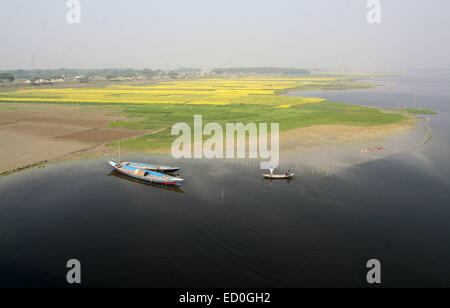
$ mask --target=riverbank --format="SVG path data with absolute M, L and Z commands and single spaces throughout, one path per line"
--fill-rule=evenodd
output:
M 115 153 L 120 139 L 122 152 L 168 154 L 172 143 L 177 137 L 171 135 L 171 127 L 176 123 L 185 122 L 192 127 L 194 115 L 202 115 L 204 123 L 215 122 L 223 126 L 227 123 L 279 123 L 281 132 L 281 152 L 296 152 L 315 149 L 321 146 L 353 144 L 362 140 L 371 140 L 377 137 L 395 135 L 411 127 L 414 117 L 406 112 L 399 110 L 383 110 L 376 108 L 356 106 L 314 98 L 280 96 L 279 93 L 293 89 L 328 88 L 344 84 L 348 87 L 359 88 L 362 84 L 349 77 L 329 77 L 282 78 L 269 76 L 264 78 L 211 79 L 180 81 L 169 81 L 162 83 L 145 85 L 141 84 L 112 85 L 102 88 L 84 88 L 26 89 L 8 93 L 1 93 L 0 98 L 6 102 L 0 103 L 0 173 L 16 170 L 38 163 Z
M 111 123 L 115 123 L 132 119 L 122 115 L 122 111 L 88 106 L 68 106 L 37 104 L 0 104 L 0 142 L 2 146 L 0 153 L 0 175 L 2 176 L 58 161 L 72 160 L 118 154 L 118 148 L 109 144 L 122 140 L 121 145 L 139 138 L 148 138 L 148 134 L 158 135 L 161 131 L 150 132 L 146 130 L 135 130 L 111 127 Z M 373 142 L 380 138 L 388 138 L 396 136 L 411 129 L 414 125 L 415 117 L 411 117 L 399 123 L 379 126 L 321 125 L 315 125 L 283 131 L 280 135 L 280 147 L 281 155 L 288 158 L 292 153 L 313 152 L 323 147 L 336 146 L 342 149 L 348 149 L 356 144 L 364 142 Z M 128 154 L 147 153 L 165 155 L 170 154 L 170 147 L 140 151 L 121 147 L 122 154 Z

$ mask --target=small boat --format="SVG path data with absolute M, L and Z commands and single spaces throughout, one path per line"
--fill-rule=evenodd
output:
M 270 172 L 271 170 L 270 174 L 263 174 L 264 177 L 270 179 L 292 179 L 295 175 L 295 174 L 291 172 L 287 172 L 286 174 L 274 174 L 273 171 L 275 170 L 271 169 Z
M 177 193 L 184 194 L 185 192 L 181 189 L 181 185 L 164 185 L 151 183 L 144 181 L 136 179 L 118 172 L 116 170 L 112 170 L 109 176 L 113 176 L 121 179 L 124 180 L 136 183 L 143 185 L 147 185 L 152 187 L 153 188 L 169 191 L 171 191 Z
M 295 175 L 294 173 L 290 173 L 288 174 L 264 174 L 262 175 L 266 178 L 273 179 L 290 179 L 294 177 Z
M 180 170 L 181 169 L 177 167 L 161 166 L 143 163 L 131 162 L 123 161 L 118 164 L 120 164 L 124 166 L 128 166 L 140 169 L 165 173 L 174 173 Z M 119 162 L 113 161 L 117 164 Z
M 135 179 L 141 180 L 149 183 L 179 186 L 185 180 L 180 178 L 148 170 L 141 169 L 134 167 L 122 164 L 112 160 L 107 162 L 118 172 Z

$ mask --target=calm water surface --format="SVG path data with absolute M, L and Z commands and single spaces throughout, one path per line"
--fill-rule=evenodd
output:
M 66 262 L 74 257 L 82 262 L 83 286 L 102 287 L 304 287 L 365 286 L 366 262 L 374 257 L 382 262 L 383 287 L 426 286 L 450 287 L 450 115 L 450 78 L 444 76 L 393 78 L 399 85 L 394 88 L 389 80 L 386 87 L 371 90 L 316 92 L 303 92 L 290 95 L 318 96 L 338 101 L 371 106 L 428 108 L 441 112 L 432 118 L 433 138 L 431 143 L 415 151 L 325 174 L 302 174 L 293 181 L 264 181 L 256 164 L 209 161 L 175 161 L 161 157 L 137 157 L 157 163 L 181 166 L 186 182 L 179 191 L 135 182 L 117 175 L 100 159 L 53 164 L 43 169 L 33 169 L 0 179 L 0 286 L 65 286 Z

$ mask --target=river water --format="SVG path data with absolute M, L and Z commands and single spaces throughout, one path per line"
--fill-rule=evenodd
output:
M 82 266 L 82 285 L 90 287 L 366 287 L 366 262 L 371 259 L 379 259 L 382 265 L 382 287 L 450 287 L 450 78 L 446 76 L 414 76 L 406 78 L 382 79 L 385 86 L 368 90 L 300 92 L 289 95 L 314 96 L 360 105 L 387 107 L 411 107 L 432 109 L 440 113 L 432 118 L 432 141 L 416 150 L 328 172 L 303 172 L 293 181 L 263 181 L 257 162 L 175 161 L 169 158 L 145 156 L 128 158 L 180 166 L 186 183 L 178 190 L 135 182 L 112 172 L 103 158 L 52 164 L 45 168 L 28 170 L 0 179 L 0 286 L 66 286 L 66 262 L 70 259 L 79 259 Z

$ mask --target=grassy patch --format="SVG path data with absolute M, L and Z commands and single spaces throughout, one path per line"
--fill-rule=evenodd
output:
M 8 171 L 1 173 L 0 172 L 0 177 L 6 176 L 11 174 L 34 168 L 36 167 L 41 168 L 45 168 L 45 165 L 49 162 L 47 161 L 43 161 L 41 162 L 35 163 L 27 166 L 21 167 Z
M 434 111 L 429 110 L 425 110 L 409 108 L 405 108 L 400 110 L 405 111 L 410 114 L 421 115 L 437 115 L 438 113 Z
M 173 125 L 181 122 L 186 123 L 193 127 L 194 115 L 203 115 L 203 123 L 214 122 L 221 124 L 224 128 L 226 123 L 279 123 L 281 132 L 297 128 L 321 125 L 377 126 L 386 125 L 400 122 L 408 118 L 402 114 L 390 113 L 385 113 L 375 108 L 361 107 L 335 102 L 321 102 L 321 103 L 301 105 L 288 108 L 276 108 L 272 106 L 254 105 L 238 105 L 216 106 L 179 105 L 163 105 L 153 104 L 125 106 L 124 112 L 132 118 L 141 117 L 141 121 L 133 122 L 114 122 L 122 127 L 131 129 L 148 130 L 155 132 L 139 138 L 122 141 L 120 146 L 137 151 L 145 151 L 169 148 L 176 137 L 170 135 L 170 130 Z

